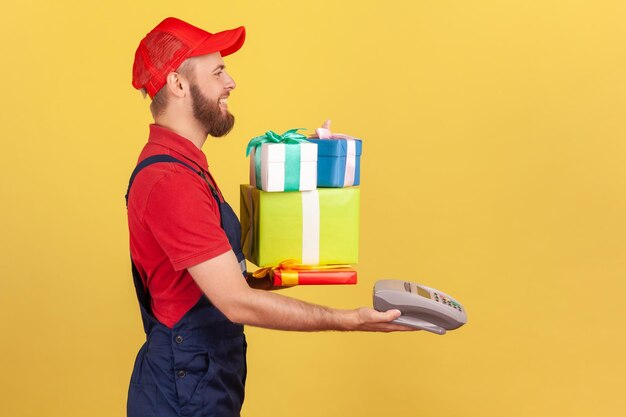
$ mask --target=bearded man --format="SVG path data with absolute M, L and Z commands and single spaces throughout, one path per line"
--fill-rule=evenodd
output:
M 226 135 L 233 128 L 234 118 L 228 111 L 228 100 L 236 85 L 227 72 L 222 58 L 239 50 L 244 43 L 245 29 L 241 27 L 212 34 L 175 18 L 167 18 L 146 35 L 136 51 L 133 69 L 133 86 L 152 98 L 150 109 L 154 119 L 147 142 L 140 155 L 126 194 L 133 276 L 147 339 L 139 351 L 131 378 L 127 407 L 129 417 L 150 416 L 239 416 L 244 397 L 247 346 L 243 330 L 244 324 L 274 329 L 306 331 L 336 330 L 389 331 L 411 329 L 390 322 L 400 316 L 400 311 L 378 312 L 370 308 L 342 310 L 311 304 L 264 290 L 271 287 L 270 280 L 249 279 L 240 245 L 240 224 L 231 207 L 225 202 L 201 149 L 208 136 L 218 137 Z

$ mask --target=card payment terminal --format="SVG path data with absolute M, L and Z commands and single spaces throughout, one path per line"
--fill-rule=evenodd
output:
M 399 309 L 402 314 L 394 323 L 405 325 L 421 329 L 441 335 L 445 334 L 447 330 L 454 330 L 467 322 L 467 315 L 464 307 L 454 299 L 445 293 L 423 285 L 401 280 L 387 279 L 375 282 L 373 298 L 374 310 L 383 311 L 391 309 Z

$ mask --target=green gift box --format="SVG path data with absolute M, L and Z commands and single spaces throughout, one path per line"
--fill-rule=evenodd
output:
M 359 218 L 360 190 L 356 187 L 318 189 L 310 191 L 296 191 L 279 193 L 262 191 L 250 185 L 242 184 L 240 190 L 240 216 L 242 228 L 242 247 L 246 259 L 261 267 L 274 266 L 288 259 L 293 259 L 303 264 L 312 265 L 341 264 L 358 264 Z

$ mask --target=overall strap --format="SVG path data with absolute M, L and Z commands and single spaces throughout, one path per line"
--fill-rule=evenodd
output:
M 196 173 L 202 177 L 209 186 L 213 195 L 215 196 L 216 192 L 214 188 L 205 177 L 204 172 L 200 169 L 196 170 L 193 166 L 174 157 L 170 155 L 164 154 L 159 154 L 148 157 L 140 162 L 136 167 L 131 175 L 128 186 L 127 191 L 125 197 L 127 207 L 128 205 L 128 198 L 131 186 L 136 176 L 140 171 L 149 166 L 156 163 L 168 162 L 169 163 L 177 163 L 182 165 L 188 168 Z
M 128 206 L 128 199 L 130 190 L 135 178 L 141 170 L 155 163 L 177 163 L 183 165 L 202 177 L 209 187 L 214 198 L 219 202 L 218 194 L 210 182 L 206 178 L 202 169 L 193 167 L 192 165 L 166 154 L 158 154 L 146 158 L 138 164 L 131 175 L 127 191 L 125 197 L 127 208 Z M 133 280 L 142 313 L 142 317 L 144 324 L 144 328 L 148 334 L 152 322 L 156 322 L 151 312 L 150 303 L 150 295 L 143 283 L 138 269 L 131 258 Z

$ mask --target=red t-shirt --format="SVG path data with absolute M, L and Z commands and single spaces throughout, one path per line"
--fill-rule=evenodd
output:
M 129 194 L 128 207 L 128 218 L 131 256 L 150 294 L 152 312 L 159 321 L 171 328 L 198 302 L 202 292 L 186 269 L 232 250 L 228 239 L 220 224 L 219 207 L 207 184 L 199 175 L 183 165 L 175 163 L 156 163 L 145 168 L 136 176 Z M 203 169 L 212 182 L 205 154 L 189 140 L 161 126 L 150 125 L 150 136 L 138 159 L 138 163 L 147 157 L 158 154 L 170 155 L 192 166 Z

